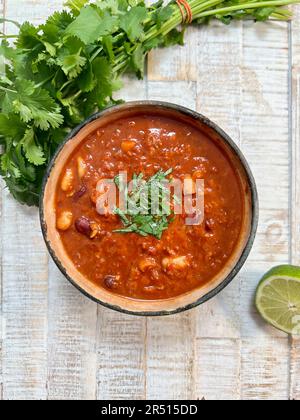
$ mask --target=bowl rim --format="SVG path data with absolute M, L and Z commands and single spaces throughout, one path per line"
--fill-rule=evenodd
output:
M 138 101 L 129 101 L 122 104 L 114 105 L 92 115 L 77 126 L 67 135 L 56 151 L 47 168 L 43 179 L 40 197 L 39 208 L 40 223 L 43 237 L 50 255 L 60 271 L 71 284 L 87 297 L 98 304 L 121 313 L 138 316 L 165 316 L 175 314 L 189 310 L 203 304 L 217 295 L 230 284 L 240 271 L 244 265 L 252 249 L 255 239 L 258 227 L 259 217 L 259 200 L 256 182 L 247 160 L 239 147 L 223 129 L 211 120 L 200 113 L 184 106 L 162 101 L 144 100 Z M 75 137 L 85 126 L 98 119 L 112 112 L 116 112 L 137 107 L 153 107 L 171 110 L 179 112 L 196 120 L 207 126 L 216 132 L 225 143 L 231 148 L 238 158 L 245 172 L 250 189 L 250 193 L 252 202 L 251 209 L 252 213 L 250 231 L 248 239 L 241 255 L 234 267 L 223 281 L 216 287 L 209 292 L 192 303 L 169 311 L 144 311 L 139 312 L 127 310 L 117 306 L 109 304 L 98 299 L 79 286 L 75 280 L 69 276 L 61 261 L 57 257 L 47 237 L 47 226 L 44 214 L 44 197 L 47 183 L 58 156 L 67 143 Z

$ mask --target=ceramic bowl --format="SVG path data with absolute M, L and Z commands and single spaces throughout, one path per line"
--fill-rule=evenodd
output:
M 169 315 L 189 309 L 201 304 L 214 297 L 232 281 L 245 263 L 254 242 L 258 221 L 258 199 L 255 181 L 245 158 L 240 150 L 230 137 L 214 123 L 202 115 L 181 106 L 161 102 L 143 101 L 127 103 L 109 108 L 90 117 L 70 133 L 58 150 L 49 166 L 43 183 L 40 206 L 40 215 L 43 234 L 50 254 L 60 270 L 68 280 L 84 294 L 95 301 L 109 308 L 126 313 L 145 316 Z M 204 132 L 223 149 L 234 166 L 243 186 L 245 215 L 239 242 L 230 259 L 222 271 L 209 283 L 185 294 L 170 299 L 160 300 L 140 300 L 123 297 L 112 293 L 93 283 L 83 276 L 76 268 L 65 251 L 56 228 L 55 201 L 55 192 L 59 177 L 65 163 L 76 147 L 91 133 L 105 125 L 118 119 L 139 113 L 166 115 L 197 127 Z

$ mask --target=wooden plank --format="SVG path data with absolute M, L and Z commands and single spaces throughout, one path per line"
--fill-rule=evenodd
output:
M 147 399 L 152 399 L 156 400 L 163 399 L 173 400 L 184 399 L 182 400 L 194 399 L 195 370 L 197 362 L 195 359 L 195 318 L 196 312 L 194 310 L 189 312 L 180 314 L 162 319 L 154 318 L 148 320 L 147 374 Z
M 3 315 L 6 325 L 6 333 L 3 344 L 3 399 L 46 399 L 47 347 L 47 295 L 48 291 L 47 282 L 48 275 L 47 264 L 47 253 L 40 232 L 38 216 L 36 209 L 23 208 L 14 201 L 7 191 L 4 196 L 2 212 L 3 221 L 10 221 L 2 224 L 2 244 L 3 248 L 2 263 L 2 273 Z
M 43 23 L 47 17 L 57 10 L 59 10 L 63 7 L 64 0 L 53 0 L 49 1 L 39 0 L 35 0 L 31 2 L 27 0 L 5 0 L 6 6 L 6 17 L 22 23 L 25 21 L 29 21 L 32 23 L 37 25 Z M 10 33 L 15 33 L 15 27 L 16 26 L 6 23 L 6 33 Z M 10 30 L 14 30 L 13 32 Z
M 97 331 L 98 333 L 96 346 L 97 352 L 97 399 L 144 399 L 146 392 L 146 372 L 147 366 L 146 362 L 147 342 L 147 318 L 129 316 L 98 306 L 98 324 Z M 135 77 L 126 76 L 124 79 L 124 88 L 118 93 L 117 97 L 129 101 L 147 99 L 147 80 L 139 81 Z
M 291 262 L 296 265 L 300 266 L 300 215 L 299 211 L 300 201 L 300 125 L 299 121 L 300 115 L 300 6 L 295 6 L 294 11 L 294 18 L 291 24 L 290 43 L 290 48 L 292 52 L 291 61 L 291 103 L 292 107 L 291 114 L 292 166 L 291 181 L 292 181 L 291 190 L 292 188 L 291 199 Z M 291 358 L 290 356 L 291 369 L 290 376 L 291 380 L 290 387 L 290 398 L 300 400 L 300 338 L 293 337 L 291 341 Z
M 275 338 L 270 335 L 266 335 L 261 339 L 257 339 L 253 340 L 253 338 L 243 339 L 242 344 L 242 372 L 241 376 L 242 386 L 242 392 L 241 396 L 242 400 L 288 400 L 288 383 L 289 375 L 288 370 L 289 350 L 286 338 Z
M 198 71 L 197 84 L 198 88 L 197 97 L 197 110 L 212 119 L 224 129 L 233 139 L 238 144 L 240 144 L 241 90 L 242 90 L 241 79 L 242 39 L 242 26 L 241 22 L 235 22 L 228 28 L 224 28 L 223 24 L 216 22 L 212 22 L 209 26 L 201 29 L 198 33 L 197 54 L 198 60 L 197 65 Z
M 149 80 L 148 87 L 148 99 L 153 100 L 170 102 L 178 104 L 192 109 L 196 109 L 196 83 L 189 81 L 153 81 Z
M 146 320 L 141 317 L 128 316 L 124 314 L 116 313 L 111 310 L 99 307 L 99 317 L 97 346 L 98 356 L 97 395 L 97 400 L 108 400 L 112 399 L 131 400 L 145 399 L 146 389 L 146 371 L 147 333 Z
M 254 305 L 254 294 L 258 283 L 263 274 L 274 265 L 288 262 L 289 258 L 289 137 L 288 86 L 289 55 L 288 50 L 288 23 L 270 22 L 266 24 L 244 23 L 243 51 L 241 135 L 243 150 L 251 166 L 257 181 L 260 201 L 260 223 L 256 242 L 242 278 L 241 287 L 241 318 L 242 352 L 241 381 L 243 399 L 288 399 L 288 358 L 289 348 L 288 339 L 284 334 L 265 324 L 257 314 Z
M 240 339 L 215 338 L 211 339 L 197 339 L 197 344 L 195 376 L 196 390 L 195 398 L 209 400 L 239 400 L 241 391 L 239 379 L 240 373 Z
M 198 42 L 199 32 L 199 28 L 192 27 L 187 30 L 185 37 L 185 46 L 176 46 L 166 49 L 160 49 L 150 53 L 148 61 L 148 76 L 150 81 L 197 81 L 197 56 L 195 53 L 195 47 Z
M 123 86 L 121 90 L 117 92 L 114 96 L 115 99 L 119 99 L 129 101 L 141 100 L 145 100 L 147 96 L 147 78 L 141 81 L 137 79 L 134 75 L 127 75 L 122 78 Z
M 49 400 L 94 400 L 96 393 L 96 352 L 95 348 L 96 340 L 97 316 L 97 305 L 84 296 L 71 285 L 67 281 L 59 272 L 52 261 L 50 262 L 49 273 L 48 323 L 48 359 L 47 396 Z
M 300 400 L 300 341 L 299 337 L 295 337 L 291 339 L 290 367 L 290 394 L 289 396 L 291 400 Z M 299 332 L 299 327 L 298 330 Z

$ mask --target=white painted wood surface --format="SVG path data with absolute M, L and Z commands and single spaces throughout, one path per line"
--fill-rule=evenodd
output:
M 252 254 L 239 276 L 223 293 L 207 304 L 186 313 L 166 318 L 136 318 L 116 313 L 92 303 L 66 282 L 49 259 L 40 233 L 37 211 L 23 208 L 13 201 L 3 188 L 0 195 L 1 274 L 0 291 L 1 306 L 0 339 L 0 399 L 289 399 L 300 399 L 300 340 L 292 340 L 263 323 L 256 313 L 253 304 L 253 296 L 257 283 L 264 272 L 274 265 L 289 262 L 300 264 L 300 9 L 294 6 L 295 16 L 292 23 L 271 22 L 266 24 L 238 23 L 225 27 L 217 23 L 201 28 L 191 28 L 187 31 L 186 46 L 152 53 L 149 58 L 147 78 L 142 82 L 127 78 L 121 96 L 127 100 L 142 98 L 168 100 L 196 109 L 216 121 L 235 139 L 246 155 L 257 179 L 261 205 L 259 233 Z M 0 14 L 13 19 L 38 23 L 53 11 L 62 7 L 63 0 L 0 0 Z

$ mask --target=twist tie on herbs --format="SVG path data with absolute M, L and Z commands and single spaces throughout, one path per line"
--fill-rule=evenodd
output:
M 176 0 L 176 2 L 180 10 L 182 17 L 182 21 L 185 25 L 185 23 L 189 24 L 192 23 L 193 19 L 193 15 L 192 10 L 187 0 Z

